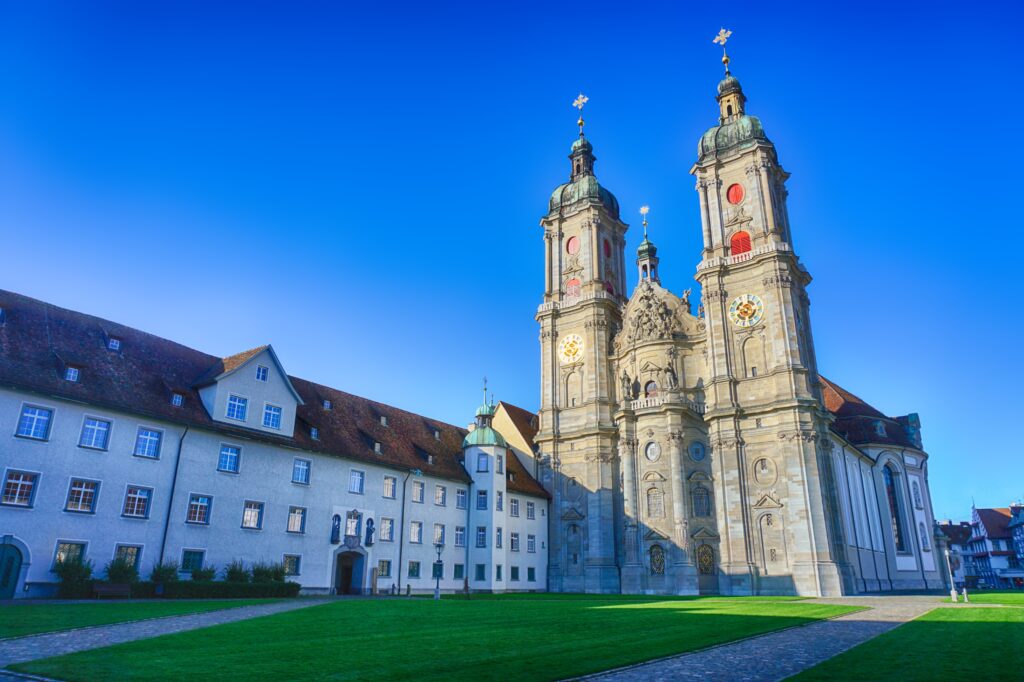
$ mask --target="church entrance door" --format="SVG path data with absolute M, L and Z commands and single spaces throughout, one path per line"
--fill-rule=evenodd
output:
M 336 593 L 340 595 L 349 594 L 362 594 L 362 588 L 363 568 L 364 558 L 362 554 L 352 551 L 339 553 L 336 559 L 336 568 L 335 585 Z
M 22 562 L 22 557 L 21 553 L 15 546 L 8 544 L 4 544 L 0 546 L 0 599 L 12 599 L 14 595 L 15 590 L 20 574 Z
M 705 544 L 698 546 L 696 554 L 698 569 L 698 590 L 700 594 L 719 594 L 718 578 L 715 564 L 714 551 L 710 545 Z

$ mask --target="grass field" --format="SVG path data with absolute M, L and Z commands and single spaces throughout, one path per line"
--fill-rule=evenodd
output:
M 998 604 L 1020 606 L 1024 606 L 1024 591 L 968 591 L 969 603 L 988 604 Z M 947 597 L 946 602 L 952 602 Z M 958 598 L 962 603 L 962 596 Z
M 270 599 L 256 600 L 177 601 L 121 603 L 116 602 L 75 604 L 35 604 L 6 606 L 0 609 L 0 639 L 22 636 L 32 634 L 58 631 L 87 626 L 102 625 L 166 616 L 205 612 L 220 609 L 277 601 Z
M 565 597 L 476 599 L 341 601 L 261 618 L 17 665 L 13 669 L 67 680 L 123 679 L 142 680 L 230 678 L 251 680 L 308 679 L 416 679 L 420 680 L 481 679 L 560 679 L 687 651 L 850 612 L 853 608 L 788 600 L 711 598 L 682 600 Z
M 793 678 L 801 682 L 820 680 L 894 680 L 910 682 L 950 679 L 979 680 L 1024 680 L 1024 607 L 966 608 L 939 608 L 844 653 Z

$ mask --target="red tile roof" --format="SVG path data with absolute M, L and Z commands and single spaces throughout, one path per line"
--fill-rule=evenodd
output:
M 202 404 L 195 386 L 240 365 L 268 346 L 263 346 L 226 358 L 219 358 L 132 328 L 64 308 L 0 289 L 0 308 L 5 311 L 4 325 L 0 325 L 0 385 L 234 435 L 291 448 L 297 448 L 405 470 L 418 469 L 426 474 L 466 482 L 471 479 L 460 462 L 465 429 L 295 377 L 288 377 L 304 404 L 298 406 L 295 432 L 292 438 L 232 426 L 211 419 Z M 517 491 L 527 494 L 546 496 L 538 482 L 521 466 L 515 473 Z M 79 382 L 64 381 L 63 369 L 69 363 L 81 368 Z M 106 348 L 110 335 L 122 340 L 118 352 Z M 181 408 L 171 405 L 172 391 L 186 396 Z M 318 427 L 319 440 L 312 439 L 310 427 Z M 374 441 L 381 442 L 382 454 L 374 453 Z M 323 409 L 324 398 L 333 402 L 330 410 Z M 381 425 L 380 416 L 387 416 L 388 426 Z
M 907 430 L 906 417 L 890 418 L 857 396 L 824 377 L 819 375 L 822 388 L 822 396 L 826 409 L 836 417 L 831 429 L 855 445 L 871 444 L 892 445 L 903 447 L 918 448 L 917 444 L 912 440 Z M 885 435 L 880 435 L 876 429 L 880 422 L 884 428 Z
M 1008 508 L 980 508 L 975 510 L 981 523 L 985 527 L 986 534 L 989 539 L 1009 539 L 1011 535 L 1008 529 L 1008 525 L 1012 516 Z

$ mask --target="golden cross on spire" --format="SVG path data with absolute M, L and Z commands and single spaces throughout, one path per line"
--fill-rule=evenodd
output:
M 572 106 L 578 109 L 580 112 L 579 118 L 577 124 L 580 130 L 580 136 L 583 136 L 584 118 L 583 120 L 582 112 L 585 105 L 590 99 L 581 92 L 580 92 L 577 98 L 573 101 Z
M 732 35 L 732 31 L 721 28 L 718 34 L 713 40 L 713 44 L 720 44 L 723 48 L 723 53 L 722 62 L 725 67 L 726 73 L 729 74 L 729 64 L 730 60 L 726 52 L 726 44 L 728 40 Z
M 644 238 L 647 239 L 647 226 L 648 224 L 647 219 L 647 215 L 649 212 L 649 206 L 644 205 L 640 207 L 640 212 L 643 217 L 642 223 L 644 230 Z

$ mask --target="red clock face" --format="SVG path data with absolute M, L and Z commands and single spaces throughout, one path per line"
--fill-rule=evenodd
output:
M 728 202 L 735 205 L 741 203 L 745 194 L 743 186 L 739 184 L 733 184 L 727 188 L 726 197 Z
M 579 252 L 580 246 L 580 241 L 578 237 L 574 236 L 567 241 L 566 248 L 567 252 L 571 255 L 574 255 Z

